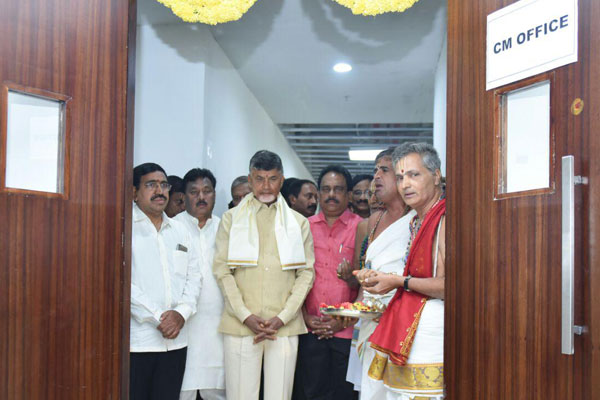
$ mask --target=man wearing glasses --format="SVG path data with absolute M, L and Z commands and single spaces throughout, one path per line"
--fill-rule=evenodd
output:
M 130 341 L 130 400 L 158 399 L 175 400 L 179 398 L 186 360 L 188 337 L 186 321 L 195 313 L 201 285 L 201 277 L 198 257 L 190 235 L 184 225 L 168 217 L 164 212 L 168 202 L 170 185 L 163 167 L 153 163 L 145 163 L 134 168 L 133 187 L 132 252 Z
M 372 194 L 370 188 L 373 177 L 372 175 L 364 174 L 353 176 L 352 185 L 352 196 L 350 205 L 353 212 L 363 218 L 369 218 L 371 211 L 369 203 L 369 200 Z
M 222 334 L 217 331 L 224 305 L 221 292 L 212 273 L 212 266 L 216 234 L 220 222 L 220 218 L 212 214 L 215 203 L 215 197 L 216 179 L 209 169 L 194 168 L 186 173 L 183 179 L 185 211 L 174 218 L 185 225 L 192 236 L 193 244 L 200 259 L 200 268 L 203 279 L 201 291 L 196 314 L 188 322 L 189 337 L 186 367 L 180 400 L 195 400 L 198 390 L 203 400 L 226 400 L 225 391 L 223 341 Z

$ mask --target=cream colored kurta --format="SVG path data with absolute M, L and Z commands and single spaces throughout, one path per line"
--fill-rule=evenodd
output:
M 230 230 L 232 222 L 232 208 L 223 215 L 217 234 L 213 271 L 225 298 L 225 307 L 219 327 L 220 332 L 236 336 L 254 336 L 253 332 L 242 323 L 251 313 L 267 320 L 277 315 L 285 325 L 278 330 L 277 336 L 288 336 L 301 334 L 307 332 L 300 310 L 306 296 L 312 286 L 314 278 L 314 259 L 313 242 L 308 220 L 298 213 L 293 212 L 301 228 L 307 268 L 283 270 L 279 257 L 275 235 L 274 226 L 277 203 L 268 206 L 253 198 L 257 209 L 256 217 L 259 237 L 259 249 L 258 266 L 230 268 L 227 264 Z
M 214 256 L 215 241 L 220 219 L 214 216 L 206 222 L 203 228 L 199 228 L 198 219 L 186 212 L 182 212 L 174 218 L 184 224 L 192 236 L 192 242 L 197 252 L 200 256 L 200 268 L 203 278 L 203 284 L 197 307 L 197 313 L 188 321 L 188 346 L 186 366 L 182 387 L 182 391 L 201 389 L 225 389 L 225 384 L 223 336 L 217 331 L 224 305 L 222 294 L 212 273 L 212 264 Z

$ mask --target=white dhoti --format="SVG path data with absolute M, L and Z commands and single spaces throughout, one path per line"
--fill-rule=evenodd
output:
M 373 399 L 398 400 L 442 400 L 444 396 L 443 354 L 444 346 L 444 302 L 440 299 L 429 299 L 423 308 L 414 338 L 406 364 L 402 366 L 392 363 L 385 354 L 375 350 L 369 346 L 368 353 L 366 351 L 363 363 L 371 359 L 367 373 L 363 375 L 363 389 L 368 386 Z M 433 268 L 433 276 L 436 276 L 437 264 L 437 250 Z M 438 248 L 438 240 L 434 247 Z
M 186 324 L 188 328 L 188 345 L 186 365 L 182 386 L 180 400 L 195 397 L 196 391 L 200 389 L 202 397 L 208 400 L 225 399 L 225 380 L 223 336 L 218 330 L 224 305 L 223 297 L 212 271 L 215 237 L 220 219 L 214 216 L 208 221 L 203 229 L 198 229 L 198 220 L 185 212 L 180 214 L 175 218 L 187 223 L 198 252 L 201 256 L 201 271 L 203 278 L 203 283 L 197 305 L 197 313 L 189 318 Z
M 355 391 L 359 391 L 359 393 L 361 389 L 362 369 L 362 364 L 357 351 L 357 344 L 361 321 L 359 320 L 354 327 L 353 336 L 351 344 L 351 349 L 349 355 L 348 367 L 346 377 L 346 381 L 352 383 Z
M 403 366 L 396 365 L 389 361 L 387 355 L 370 348 L 365 352 L 365 361 L 368 354 L 373 354 L 372 361 L 368 370 L 367 384 L 363 378 L 363 393 L 366 385 L 370 388 L 373 398 L 390 400 L 443 399 L 443 358 L 444 336 L 444 301 L 437 299 L 430 299 L 424 306 L 407 363 Z
M 416 212 L 412 211 L 392 224 L 382 232 L 377 237 L 368 247 L 366 255 L 366 263 L 372 270 L 389 273 L 403 274 L 405 258 L 410 235 L 409 224 Z M 370 320 L 361 320 L 359 335 L 357 345 L 357 351 L 362 362 L 361 369 L 361 381 L 360 385 L 361 400 L 376 399 L 378 390 L 372 385 L 367 376 L 367 372 L 374 356 L 374 350 L 370 348 L 368 340 L 378 324 Z M 384 306 L 390 302 L 396 291 L 394 290 L 382 295 L 374 295 L 367 292 L 363 293 L 364 301 L 381 302 Z
M 188 352 L 192 353 L 187 356 L 186 368 L 182 387 L 182 391 L 209 389 L 225 389 L 224 353 L 223 348 L 223 335 L 217 331 L 220 320 L 220 316 L 214 316 L 197 314 L 190 318 L 189 325 Z
M 188 353 L 185 372 L 182 387 L 182 392 L 208 389 L 209 390 L 219 390 L 224 392 L 225 386 L 224 352 L 223 347 L 223 335 L 217 331 L 221 318 L 220 314 L 223 307 L 223 301 L 218 287 L 215 282 L 213 286 L 207 283 L 203 286 L 197 314 L 191 317 L 187 323 L 189 324 Z M 213 276 L 207 276 L 204 281 L 211 280 Z

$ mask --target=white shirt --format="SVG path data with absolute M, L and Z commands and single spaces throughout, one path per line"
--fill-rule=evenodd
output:
M 197 312 L 188 322 L 188 330 L 189 336 L 186 367 L 181 391 L 200 389 L 225 389 L 223 337 L 218 331 L 218 327 L 224 307 L 223 297 L 212 271 L 216 235 L 221 219 L 213 215 L 201 229 L 198 225 L 198 219 L 186 212 L 176 215 L 175 220 L 183 223 L 191 234 L 193 245 L 200 256 L 200 268 L 203 279 L 202 289 L 198 303 Z
M 198 255 L 189 233 L 184 225 L 167 217 L 164 213 L 161 228 L 157 230 L 147 215 L 134 203 L 133 210 L 132 244 L 130 352 L 162 352 L 179 349 L 188 346 L 188 326 L 187 321 L 175 339 L 165 339 L 157 328 L 162 313 L 169 310 L 174 310 L 181 314 L 186 321 L 196 312 L 198 299 L 202 282 L 202 277 L 200 272 Z

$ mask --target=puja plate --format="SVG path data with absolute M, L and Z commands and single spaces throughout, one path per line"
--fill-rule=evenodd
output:
M 372 320 L 381 317 L 382 313 L 377 311 L 365 311 L 344 309 L 326 308 L 320 308 L 321 313 L 324 315 L 344 317 L 359 318 Z

